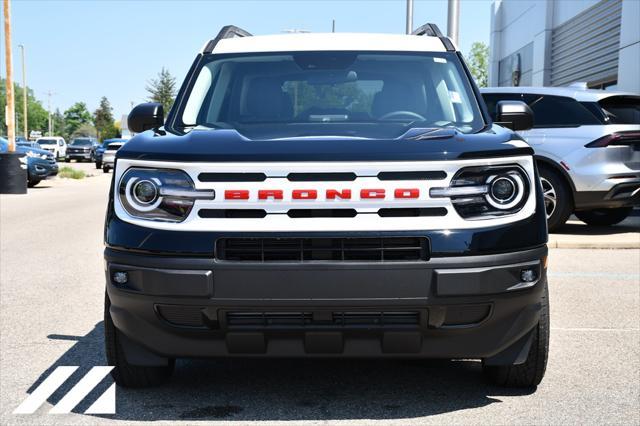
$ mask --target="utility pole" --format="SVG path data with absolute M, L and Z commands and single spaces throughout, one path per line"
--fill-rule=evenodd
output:
M 460 0 L 448 0 L 448 12 L 447 31 L 447 35 L 457 47 L 458 44 L 459 24 Z
M 10 10 L 10 5 L 9 0 L 4 0 L 3 4 L 4 16 L 5 51 L 6 73 L 6 89 L 7 105 L 6 118 L 8 138 L 9 143 L 8 148 L 9 152 L 15 152 L 15 104 L 12 65 L 12 56 L 11 33 Z
M 28 117 L 27 98 L 28 100 L 27 93 L 26 75 L 25 60 L 25 50 L 24 45 L 21 44 L 17 46 L 21 49 L 22 70 L 23 90 L 23 120 L 24 136 L 27 141 L 29 139 L 28 130 Z
M 413 0 L 407 0 L 406 5 L 406 34 L 411 34 L 413 31 L 413 12 L 414 4 Z
M 53 136 L 52 118 L 51 115 L 51 97 L 56 94 L 50 90 L 49 91 L 45 93 L 47 95 L 48 99 L 48 136 Z

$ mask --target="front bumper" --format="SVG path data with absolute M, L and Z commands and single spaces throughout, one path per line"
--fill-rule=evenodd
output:
M 71 152 L 67 151 L 67 158 L 72 159 L 76 159 L 76 160 L 80 159 L 85 160 L 90 160 L 91 158 L 91 152 Z
M 614 208 L 640 206 L 640 179 L 627 180 L 617 184 L 607 191 L 579 191 L 574 193 L 575 210 L 585 210 L 601 208 Z
M 32 179 L 40 179 L 40 180 L 55 176 L 58 174 L 59 168 L 57 163 L 51 161 L 43 160 L 37 160 L 30 163 L 28 167 L 29 178 Z
M 422 262 L 392 263 L 282 263 L 224 262 L 202 257 L 170 257 L 139 254 L 109 248 L 105 250 L 107 287 L 111 316 L 116 327 L 132 342 L 161 357 L 269 356 L 286 357 L 323 356 L 364 357 L 463 358 L 497 358 L 527 337 L 538 322 L 541 298 L 546 284 L 546 245 L 525 251 L 477 256 L 441 257 Z M 521 283 L 520 276 L 522 269 L 534 269 L 539 277 L 534 283 Z M 128 272 L 127 284 L 117 284 L 112 281 L 114 272 Z

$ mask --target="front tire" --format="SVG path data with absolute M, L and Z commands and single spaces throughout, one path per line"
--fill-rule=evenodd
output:
M 632 211 L 632 207 L 624 207 L 622 208 L 598 209 L 580 211 L 576 211 L 575 214 L 577 218 L 589 225 L 594 226 L 611 226 L 620 223 L 628 217 Z
M 549 232 L 554 231 L 564 225 L 572 213 L 573 207 L 573 201 L 570 189 L 568 185 L 562 177 L 556 172 L 547 167 L 541 166 L 539 169 L 540 178 L 543 192 Z
M 159 385 L 167 381 L 171 376 L 175 367 L 175 360 L 171 359 L 169 361 L 168 366 L 162 367 L 140 366 L 129 364 L 126 359 L 123 349 L 120 342 L 120 333 L 113 323 L 109 313 L 110 303 L 109 296 L 105 294 L 104 328 L 105 348 L 108 364 L 114 366 L 111 374 L 117 384 L 124 387 L 139 388 Z
M 27 183 L 28 183 L 28 187 L 31 188 L 35 186 L 42 181 L 39 179 L 29 179 Z
M 489 366 L 483 365 L 483 371 L 489 380 L 496 385 L 507 387 L 533 388 L 540 384 L 545 374 L 548 357 L 549 345 L 549 318 L 548 287 L 545 281 L 541 303 L 540 319 L 533 332 L 532 341 L 526 361 L 519 365 Z
M 109 167 L 105 165 L 105 166 L 102 167 L 104 173 L 108 173 L 110 169 Z

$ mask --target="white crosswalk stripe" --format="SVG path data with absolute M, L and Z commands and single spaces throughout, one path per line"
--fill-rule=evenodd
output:
M 24 400 L 22 404 L 14 410 L 13 414 L 32 414 L 77 370 L 78 366 L 63 366 L 58 368 L 48 377 Z
M 62 414 L 69 413 L 108 375 L 113 368 L 112 366 L 95 366 L 48 412 L 51 414 Z M 14 410 L 13 414 L 32 414 L 79 368 L 76 366 L 60 366 L 32 392 L 19 407 Z M 85 413 L 92 414 L 111 414 L 115 413 L 115 384 L 112 384 L 89 408 Z

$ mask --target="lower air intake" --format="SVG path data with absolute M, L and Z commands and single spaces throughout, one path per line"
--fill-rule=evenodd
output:
M 384 238 L 225 238 L 217 240 L 216 251 L 216 258 L 220 260 L 238 262 L 310 262 L 314 261 L 345 262 L 418 262 L 428 260 L 429 256 L 428 240 L 423 237 L 386 237 Z
M 364 328 L 368 329 L 387 328 L 415 328 L 420 326 L 420 313 L 416 311 L 395 311 L 391 312 L 371 311 L 356 311 L 352 312 L 333 312 L 315 319 L 313 312 L 226 312 L 226 324 L 229 329 L 325 329 L 353 329 Z

